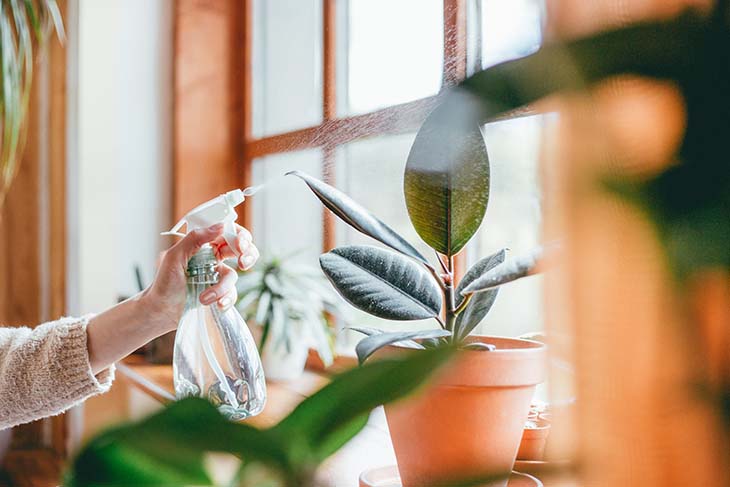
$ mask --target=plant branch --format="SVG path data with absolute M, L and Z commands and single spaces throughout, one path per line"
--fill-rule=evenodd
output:
M 446 285 L 444 289 L 446 305 L 445 318 L 446 329 L 453 333 L 457 315 L 455 312 L 455 293 L 453 273 L 453 256 L 448 256 L 448 264 Z M 452 340 L 455 338 L 452 333 Z
M 424 265 L 434 278 L 441 289 L 444 290 L 446 286 L 446 284 L 435 268 L 429 265 Z
M 463 298 L 461 302 L 456 308 L 453 313 L 457 315 L 457 316 L 461 314 L 465 308 L 466 308 L 473 296 L 473 294 L 469 294 Z
M 444 273 L 449 273 L 449 270 L 444 263 L 443 259 L 442 261 L 442 257 L 436 250 L 435 252 L 436 256 L 439 263 Z

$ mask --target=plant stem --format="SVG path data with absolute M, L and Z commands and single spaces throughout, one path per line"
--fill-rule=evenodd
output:
M 456 308 L 454 311 L 457 316 L 464 310 L 470 301 L 473 296 L 473 294 L 469 294 L 463 298 L 461 302 Z
M 453 341 L 455 337 L 454 337 L 453 333 L 457 315 L 455 308 L 455 288 L 453 266 L 454 268 L 453 257 L 449 255 L 448 260 L 448 267 L 447 271 L 448 277 L 444 289 L 446 305 L 445 318 L 446 329 L 452 332 L 451 340 Z
M 444 262 L 441 255 L 436 251 L 435 253 L 438 261 L 444 273 L 448 273 L 450 271 L 449 270 L 444 263 Z

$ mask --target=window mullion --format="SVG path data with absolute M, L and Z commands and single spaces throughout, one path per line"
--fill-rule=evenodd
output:
M 444 0 L 443 4 L 444 16 L 443 24 L 444 28 L 443 34 L 444 38 L 444 70 L 443 77 L 445 86 L 456 84 L 466 76 L 466 0 Z
M 336 5 L 337 0 L 322 0 L 323 38 L 323 113 L 323 126 L 337 117 L 337 111 L 336 60 L 337 56 L 336 41 L 336 22 L 337 18 Z M 327 143 L 322 148 L 322 172 L 324 181 L 331 185 L 335 184 L 335 170 L 336 148 L 335 143 Z M 336 228 L 334 216 L 330 212 L 323 209 L 323 239 L 323 251 L 328 251 L 336 245 Z
M 443 79 L 444 86 L 454 85 L 466 77 L 466 64 L 467 60 L 466 39 L 467 24 L 466 11 L 466 0 L 444 0 L 444 70 Z M 458 280 L 464 275 L 467 259 L 466 250 L 454 258 L 455 274 Z

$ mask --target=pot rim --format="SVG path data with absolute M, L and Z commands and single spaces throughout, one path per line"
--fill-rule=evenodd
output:
M 473 335 L 467 338 L 466 343 L 476 342 L 507 345 L 522 345 L 488 351 L 465 350 L 437 375 L 433 386 L 451 388 L 511 387 L 533 386 L 543 382 L 546 376 L 547 352 L 547 345 L 541 342 L 518 338 L 487 335 Z M 419 351 L 391 345 L 381 349 L 387 353 L 415 353 Z
M 476 342 L 481 343 L 488 343 L 492 340 L 526 343 L 533 345 L 528 347 L 504 348 L 498 348 L 487 353 L 495 353 L 495 352 L 504 353 L 511 353 L 532 350 L 546 350 L 549 346 L 546 344 L 535 340 L 497 335 L 480 335 L 474 334 L 469 336 L 463 341 L 466 343 L 472 343 Z M 481 351 L 473 350 L 467 350 L 464 352 L 486 353 Z

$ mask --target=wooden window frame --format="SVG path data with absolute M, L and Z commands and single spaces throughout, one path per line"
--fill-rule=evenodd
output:
M 252 164 L 255 159 L 272 155 L 314 148 L 322 149 L 323 180 L 331 184 L 336 183 L 333 170 L 337 147 L 366 137 L 400 134 L 417 131 L 437 99 L 436 95 L 354 116 L 337 117 L 337 6 L 338 0 L 322 0 L 322 18 L 323 22 L 322 39 L 322 120 L 320 124 L 297 130 L 257 138 L 253 136 L 252 123 L 253 92 L 252 33 L 254 28 L 253 19 L 253 0 L 243 0 L 244 33 L 243 87 L 244 109 L 242 157 L 238 173 L 243 175 L 243 185 L 252 185 Z M 467 57 L 466 40 L 467 17 L 466 12 L 466 0 L 443 0 L 443 87 L 455 84 L 465 77 Z M 323 251 L 328 251 L 336 245 L 335 221 L 331 212 L 323 211 Z M 252 225 L 251 207 L 247 206 L 242 219 L 245 225 Z

